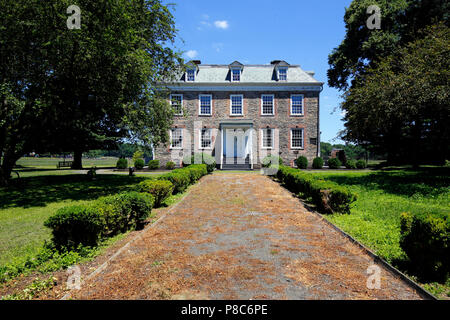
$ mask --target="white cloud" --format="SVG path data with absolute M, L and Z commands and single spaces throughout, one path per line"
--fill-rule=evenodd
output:
M 198 55 L 198 52 L 195 50 L 190 50 L 186 52 L 185 51 L 185 55 L 189 58 L 193 59 L 194 58 Z
M 218 20 L 214 22 L 214 25 L 218 28 L 223 29 L 227 29 L 229 26 L 227 21 L 225 20 Z

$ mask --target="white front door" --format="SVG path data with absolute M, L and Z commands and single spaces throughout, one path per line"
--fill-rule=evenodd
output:
M 228 159 L 233 158 L 238 158 L 245 159 L 248 141 L 248 137 L 246 137 L 244 130 L 240 129 L 225 129 L 225 139 L 224 157 Z

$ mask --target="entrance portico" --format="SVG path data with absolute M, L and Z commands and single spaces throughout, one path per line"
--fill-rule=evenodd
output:
M 252 162 L 253 154 L 253 121 L 249 120 L 230 120 L 232 121 L 221 122 L 220 125 L 221 147 L 220 166 L 221 169 L 253 169 L 253 160 Z

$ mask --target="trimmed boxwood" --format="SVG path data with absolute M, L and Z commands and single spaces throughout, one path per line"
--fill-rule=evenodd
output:
M 127 159 L 123 158 L 121 158 L 117 161 L 116 166 L 116 168 L 119 169 L 126 169 L 128 167 L 128 163 Z
M 313 163 L 312 165 L 313 169 L 322 169 L 323 167 L 324 162 L 322 158 L 321 157 L 317 157 L 313 159 Z
M 155 203 L 154 204 L 155 207 L 159 207 L 173 192 L 174 186 L 170 181 L 166 180 L 161 180 L 149 179 L 144 181 L 143 181 L 138 185 L 139 191 L 151 194 L 154 198 Z
M 52 241 L 58 249 L 64 248 L 71 249 L 77 248 L 79 244 L 90 246 L 95 246 L 100 238 L 106 238 L 131 229 L 137 229 L 141 227 L 146 219 L 150 214 L 153 206 L 154 200 L 153 195 L 135 192 L 126 192 L 111 196 L 103 197 L 87 205 L 70 206 L 59 209 L 56 214 L 48 218 L 43 224 L 52 230 Z
M 356 160 L 350 159 L 348 159 L 345 164 L 345 167 L 348 169 L 355 169 L 357 168 L 356 164 Z
M 400 245 L 407 255 L 411 263 L 412 272 L 420 278 L 424 280 L 443 281 L 449 278 L 450 270 L 450 217 L 448 214 L 440 216 L 425 214 L 419 214 L 401 213 L 401 226 L 400 230 L 401 236 L 400 241 Z
M 189 186 L 190 182 L 190 177 L 188 173 L 184 171 L 176 171 L 180 169 L 176 169 L 169 173 L 167 173 L 163 175 L 158 178 L 160 180 L 167 180 L 171 182 L 174 186 L 173 194 L 184 192 L 187 187 Z
M 331 169 L 338 169 L 340 168 L 342 164 L 340 160 L 337 158 L 330 158 L 328 161 L 328 167 Z
M 143 168 L 145 164 L 144 160 L 142 159 L 136 159 L 134 162 L 134 167 L 139 170 L 143 169 Z
M 45 221 L 43 225 L 53 230 L 52 231 L 52 240 L 56 247 L 76 248 L 80 244 L 91 246 L 95 246 L 103 230 L 103 220 L 99 211 L 94 206 L 79 205 L 74 206 L 69 206 L 58 209 L 56 213 Z
M 356 162 L 356 166 L 358 169 L 362 169 L 366 168 L 366 162 L 363 160 L 359 160 Z
M 209 173 L 213 172 L 216 167 L 216 163 L 215 158 L 208 154 L 204 153 L 196 153 L 193 155 L 189 156 L 189 155 L 184 157 L 182 161 L 183 165 L 183 167 L 187 167 L 194 164 L 205 164 L 207 167 L 208 174 Z
M 308 161 L 306 157 L 304 156 L 299 156 L 295 161 L 298 168 L 301 169 L 307 169 L 308 165 Z
M 317 207 L 321 211 L 325 213 L 331 213 L 335 212 L 342 213 L 350 213 L 350 205 L 357 199 L 357 195 L 351 192 L 345 187 L 340 186 L 332 181 L 327 181 L 314 177 L 312 174 L 301 171 L 297 169 L 281 165 L 277 173 L 277 177 L 285 187 L 294 193 L 299 194 L 303 197 L 311 200 Z
M 166 164 L 166 169 L 169 170 L 173 170 L 175 167 L 175 163 L 171 161 L 168 161 Z
M 155 170 L 159 168 L 160 164 L 159 160 L 155 159 L 156 160 L 150 160 L 147 165 L 149 170 Z

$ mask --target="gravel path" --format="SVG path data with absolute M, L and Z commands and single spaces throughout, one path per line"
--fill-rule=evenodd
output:
M 176 209 L 150 228 L 111 261 L 106 268 L 84 283 L 81 290 L 73 292 L 71 298 L 78 299 L 422 299 L 418 293 L 395 275 L 380 265 L 380 289 L 367 289 L 367 268 L 374 264 L 373 259 L 358 247 L 304 207 L 301 202 L 278 184 L 267 177 L 257 174 L 235 173 L 227 174 L 219 172 L 203 178 L 178 205 Z

